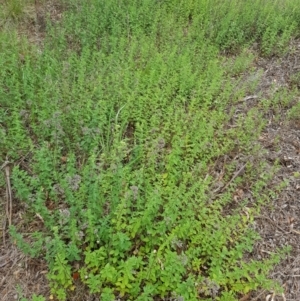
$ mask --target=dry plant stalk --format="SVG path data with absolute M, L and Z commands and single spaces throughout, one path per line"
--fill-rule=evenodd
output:
M 12 193 L 10 179 L 10 162 L 9 162 L 6 157 L 6 160 L 1 167 L 1 170 L 4 170 L 4 174 L 6 182 L 6 206 L 5 210 L 6 214 L 6 218 L 4 222 L 3 231 L 3 241 L 4 245 L 6 244 L 5 237 L 6 223 L 6 219 L 8 219 L 8 223 L 10 227 L 12 223 Z

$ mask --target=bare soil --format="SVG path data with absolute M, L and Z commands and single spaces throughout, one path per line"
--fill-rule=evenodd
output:
M 269 296 L 275 300 L 288 300 L 293 301 L 300 300 L 300 178 L 298 174 L 300 171 L 300 116 L 297 118 L 288 118 L 289 106 L 285 107 L 283 106 L 275 112 L 269 111 L 267 115 L 268 123 L 263 134 L 260 138 L 260 142 L 266 151 L 265 159 L 271 166 L 278 159 L 280 167 L 268 188 L 276 187 L 283 181 L 287 181 L 287 186 L 279 193 L 278 197 L 272 200 L 270 206 L 264 208 L 261 213 L 260 217 L 255 220 L 255 228 L 261 236 L 262 240 L 258 242 L 255 246 L 252 256 L 257 259 L 262 258 L 267 258 L 271 252 L 275 252 L 277 249 L 288 245 L 292 247 L 291 253 L 275 267 L 270 277 L 278 281 L 284 290 L 284 295 L 276 295 L 271 292 L 257 292 L 253 294 L 249 300 L 253 300 L 264 301 Z M 258 59 L 256 68 L 262 69 L 264 73 L 258 88 L 262 95 L 271 99 L 282 87 L 287 87 L 291 89 L 298 89 L 294 79 L 295 75 L 299 72 L 300 68 L 299 62 L 300 56 L 300 40 L 291 41 L 289 52 L 281 58 L 263 59 Z M 290 105 L 293 105 L 299 102 L 298 96 L 295 97 Z

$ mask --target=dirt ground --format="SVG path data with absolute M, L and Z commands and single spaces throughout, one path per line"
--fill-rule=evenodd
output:
M 256 243 L 253 252 L 249 255 L 250 259 L 260 259 L 267 258 L 269 254 L 277 249 L 289 245 L 293 248 L 291 253 L 275 267 L 270 275 L 272 279 L 278 280 L 284 290 L 284 295 L 275 295 L 268 291 L 258 291 L 241 297 L 240 301 L 300 301 L 300 295 L 300 148 L 300 117 L 288 121 L 287 114 L 289 107 L 283 106 L 276 111 L 270 110 L 264 115 L 268 123 L 259 141 L 265 151 L 265 161 L 272 167 L 278 159 L 280 167 L 268 188 L 275 187 L 284 180 L 288 181 L 287 185 L 267 208 L 263 209 L 261 216 L 255 219 L 254 227 L 260 235 L 262 239 Z M 21 297 L 30 297 L 33 293 L 50 297 L 50 291 L 46 277 L 47 267 L 43 258 L 32 259 L 24 255 L 9 238 L 4 224 L 7 199 L 5 188 L 0 193 L 0 205 L 4 209 L 0 211 L 0 262 L 0 296 L 2 301 L 20 300 Z M 282 87 L 296 88 L 293 78 L 296 73 L 300 71 L 300 40 L 291 41 L 289 52 L 280 58 L 275 57 L 266 59 L 258 55 L 250 75 L 245 73 L 245 81 L 250 80 L 256 74 L 262 74 L 255 94 L 245 96 L 244 102 L 249 102 L 249 106 L 255 106 L 257 102 L 263 99 L 272 99 Z M 38 8 L 38 14 L 33 21 L 28 23 L 28 27 L 22 29 L 22 34 L 27 34 L 33 43 L 41 43 L 43 36 L 43 22 L 45 14 L 50 13 L 55 21 L 60 20 L 62 9 L 55 1 L 46 1 L 44 6 Z M 23 218 L 25 214 L 23 206 L 13 199 L 12 224 L 18 225 L 19 229 L 24 224 L 24 233 L 31 232 Z M 79 283 L 75 295 L 68 300 L 96 300 L 92 296 L 88 296 Z M 297 103 L 299 99 L 295 98 L 293 104 Z M 241 109 L 245 108 L 244 104 Z
M 250 297 L 249 300 L 268 301 L 268 296 L 270 296 L 270 300 L 285 300 L 293 301 L 300 300 L 300 180 L 299 176 L 300 168 L 300 117 L 288 120 L 287 115 L 288 107 L 282 107 L 276 112 L 269 111 L 267 116 L 268 120 L 268 124 L 260 138 L 260 142 L 266 151 L 265 159 L 270 165 L 274 164 L 275 160 L 279 160 L 280 168 L 276 174 L 269 187 L 275 187 L 285 179 L 288 184 L 281 192 L 276 199 L 273 199 L 269 207 L 264 209 L 260 217 L 255 220 L 255 228 L 263 239 L 254 246 L 253 258 L 265 258 L 270 253 L 281 247 L 288 245 L 292 247 L 291 253 L 275 267 L 270 277 L 280 282 L 285 294 L 277 296 L 269 294 L 272 292 L 257 292 Z M 290 42 L 290 51 L 284 56 L 279 59 L 275 58 L 266 60 L 260 58 L 257 62 L 257 68 L 261 68 L 264 72 L 260 83 L 258 89 L 265 97 L 272 98 L 277 91 L 282 87 L 296 88 L 295 76 L 300 70 L 300 66 L 298 62 L 300 58 L 300 40 Z M 296 104 L 300 100 L 296 96 L 292 104 Z

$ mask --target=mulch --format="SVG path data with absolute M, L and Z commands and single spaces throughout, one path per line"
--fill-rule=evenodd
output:
M 274 301 L 285 300 L 293 301 L 300 300 L 300 176 L 300 117 L 292 119 L 288 118 L 288 110 L 299 101 L 296 94 L 295 99 L 292 100 L 290 104 L 283 104 L 275 110 L 270 110 L 264 115 L 268 123 L 259 140 L 264 150 L 265 162 L 272 166 L 277 162 L 279 168 L 268 187 L 275 190 L 283 181 L 287 182 L 285 186 L 276 197 L 270 200 L 270 204 L 262 209 L 260 216 L 255 219 L 254 228 L 260 234 L 261 238 L 255 245 L 250 257 L 253 259 L 261 259 L 268 258 L 271 253 L 285 246 L 291 246 L 291 251 L 273 270 L 270 275 L 270 278 L 276 280 L 284 290 L 284 294 L 275 295 L 275 292 L 260 291 L 256 292 L 249 296 L 248 300 L 266 301 L 270 300 Z M 291 41 L 289 52 L 281 58 L 276 57 L 269 59 L 259 58 L 255 64 L 256 72 L 260 72 L 262 76 L 256 92 L 262 100 L 275 98 L 282 88 L 295 89 L 295 84 L 293 80 L 294 75 L 300 70 L 298 63 L 300 56 L 300 40 Z

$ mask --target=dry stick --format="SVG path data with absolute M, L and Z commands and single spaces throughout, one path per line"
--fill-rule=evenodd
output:
M 228 188 L 228 187 L 236 178 L 242 174 L 247 164 L 246 162 L 233 176 L 229 182 L 223 187 L 218 187 L 214 192 L 214 194 L 218 193 L 219 191 L 222 192 L 227 188 Z
M 3 223 L 3 227 L 2 231 L 3 229 L 2 233 L 3 243 L 4 247 L 6 247 L 6 243 L 5 234 L 6 230 L 5 232 L 6 228 L 6 217 Z
M 264 216 L 258 216 L 255 218 L 262 219 L 266 219 L 270 221 L 275 227 L 281 231 L 286 234 L 293 233 L 300 235 L 300 231 L 294 230 L 295 229 L 290 229 L 290 231 L 286 231 L 276 224 L 272 219 L 268 217 L 263 215 Z
M 12 222 L 12 194 L 10 180 L 10 169 L 9 165 L 6 165 L 5 170 L 6 179 L 7 185 L 6 184 L 7 191 L 6 189 L 7 197 L 7 203 L 9 203 L 10 204 L 6 207 L 9 207 L 9 210 L 7 210 L 9 223 L 9 226 L 11 226 Z
M 6 233 L 6 217 L 3 222 L 3 226 L 2 231 L 3 245 L 6 246 L 5 231 Z M 1 167 L 0 170 L 1 170 L 6 166 L 7 162 L 6 160 Z M 6 204 L 6 216 L 7 214 L 7 202 Z M 6 179 L 6 176 L 5 177 Z
M 295 229 L 290 229 L 290 232 L 300 235 L 300 231 L 294 230 Z
M 9 162 L 6 158 L 6 160 L 4 163 L 1 167 L 1 169 L 4 169 L 5 176 L 6 182 L 6 216 L 8 220 L 9 224 L 10 227 L 12 223 L 12 194 L 10 180 L 10 171 Z M 4 245 L 6 245 L 5 236 L 6 224 L 6 220 L 4 221 L 3 232 L 3 241 Z
M 270 218 L 266 216 L 262 215 L 263 216 L 258 216 L 255 218 L 261 219 L 265 219 L 271 222 L 272 225 L 273 223 L 273 226 L 281 231 L 286 234 L 288 234 L 288 232 L 283 229 L 279 226 Z
M 3 244 L 5 248 L 6 246 L 5 234 L 6 226 L 6 218 L 3 223 L 3 229 L 2 234 Z
M 246 162 L 234 175 L 230 181 L 226 184 L 224 188 L 221 189 L 221 191 L 224 191 L 237 177 L 243 174 L 243 172 L 247 164 Z
M 255 297 L 252 301 L 255 301 L 259 299 L 266 291 L 267 290 L 263 290 L 262 292 L 258 294 L 259 295 Z

